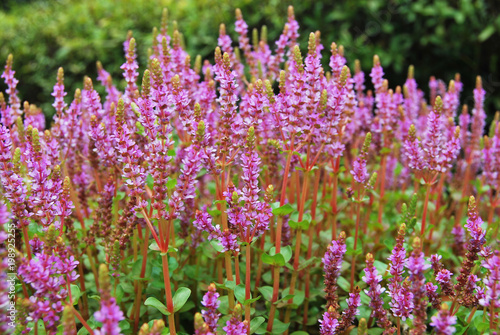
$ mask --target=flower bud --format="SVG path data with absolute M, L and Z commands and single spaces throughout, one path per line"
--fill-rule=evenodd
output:
M 316 38 L 315 34 L 311 32 L 309 36 L 308 45 L 308 51 L 309 55 L 314 55 L 316 51 Z
M 176 74 L 171 80 L 172 86 L 174 90 L 179 90 L 180 86 L 180 78 L 178 74 Z
M 372 189 L 374 186 L 376 182 L 378 174 L 376 173 L 378 172 L 374 172 L 368 181 L 367 186 L 368 189 Z
M 408 69 L 408 79 L 413 79 L 414 77 L 414 66 L 412 65 L 410 65 Z
M 41 153 L 41 147 L 39 135 L 39 132 L 37 128 L 32 128 L 32 144 L 34 152 L 39 153 Z
M 197 101 L 194 106 L 194 117 L 196 121 L 200 121 L 201 117 L 201 107 L 199 103 Z
M 124 101 L 121 97 L 118 101 L 118 103 L 116 113 L 116 120 L 118 124 L 123 124 L 124 122 L 124 116 L 125 108 Z
M 295 45 L 292 52 L 293 52 L 293 57 L 296 64 L 297 69 L 300 74 L 303 70 L 303 61 L 299 46 L 297 45 Z
M 148 99 L 147 98 L 150 94 L 150 81 L 151 83 L 150 76 L 150 72 L 147 68 L 144 72 L 143 76 L 142 87 L 142 95 L 144 99 Z
M 361 68 L 359 59 L 356 59 L 355 62 L 355 74 L 359 73 L 361 72 Z
M 357 334 L 360 335 L 366 335 L 367 333 L 367 320 L 365 318 L 361 318 L 359 321 L 358 330 Z
M 247 138 L 247 147 L 252 150 L 255 144 L 255 130 L 253 126 L 252 126 L 248 129 Z
M 350 75 L 350 71 L 349 69 L 345 64 L 341 71 L 340 78 L 340 86 L 343 87 L 345 86 L 347 82 L 347 79 Z
M 259 42 L 258 31 L 255 27 L 252 31 L 252 42 L 254 50 L 257 50 L 258 48 Z
M 282 71 L 281 69 L 279 79 L 279 83 L 280 93 L 284 94 L 286 91 L 286 85 L 285 87 L 286 79 L 286 73 L 283 69 Z
M 441 115 L 443 110 L 443 105 L 442 98 L 439 96 L 437 96 L 435 100 L 435 105 L 434 103 L 435 110 L 438 115 Z
M 194 68 L 193 68 L 196 74 L 200 74 L 201 70 L 202 59 L 201 55 L 198 54 L 195 59 Z
M 267 44 L 267 32 L 268 32 L 266 24 L 265 26 L 264 24 L 261 28 L 261 32 L 260 41 L 264 43 L 265 44 Z
M 109 272 L 108 268 L 106 264 L 100 264 L 99 268 L 99 272 L 98 276 L 99 280 L 100 288 L 101 291 L 106 291 L 110 292 L 111 288 L 109 277 Z
M 408 133 L 409 139 L 410 141 L 414 141 L 416 138 L 416 129 L 414 125 L 415 124 L 412 124 L 409 129 Z
M 163 84 L 163 75 L 160 63 L 158 59 L 156 58 L 154 58 L 151 63 L 152 69 L 151 67 L 153 78 L 153 82 L 156 84 L 154 85 L 161 86 L 159 85 Z
M 372 136 L 370 132 L 368 132 L 365 137 L 364 143 L 362 148 L 362 152 L 367 153 L 369 149 L 371 142 Z

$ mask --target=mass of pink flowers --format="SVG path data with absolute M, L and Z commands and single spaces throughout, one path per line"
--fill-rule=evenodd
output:
M 388 83 L 378 55 L 370 65 L 349 58 L 349 47 L 322 40 L 320 32 L 310 32 L 307 45 L 299 45 L 299 25 L 291 6 L 283 30 L 276 43 L 268 41 L 266 29 L 250 31 L 239 9 L 233 31 L 222 24 L 213 59 L 192 58 L 185 50 L 183 32 L 169 28 L 165 10 L 160 29 L 155 29 L 147 64 L 138 64 L 137 50 L 145 41 L 136 41 L 130 32 L 124 43 L 123 78 L 112 78 L 99 62 L 97 78 L 83 77 L 83 89 L 66 92 L 63 67 L 55 75 L 53 111 L 45 111 L 18 96 L 14 49 L 8 58 L 2 76 L 6 89 L 0 93 L 0 256 L 0 333 L 5 334 L 335 334 L 497 334 L 500 308 L 500 255 L 498 242 L 500 195 L 500 114 L 487 126 L 484 105 L 486 93 L 478 76 L 474 92 L 463 92 L 459 74 L 448 82 L 432 77 L 427 85 L 417 86 L 412 65 L 405 83 Z M 470 94 L 475 105 L 459 105 Z M 50 121 L 44 116 L 56 112 Z

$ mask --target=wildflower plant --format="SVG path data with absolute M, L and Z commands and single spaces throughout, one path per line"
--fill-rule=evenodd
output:
M 250 30 L 241 11 L 237 9 L 235 26 L 221 25 L 213 62 L 189 55 L 185 49 L 186 38 L 164 10 L 160 28 L 155 30 L 147 64 L 138 63 L 137 50 L 144 43 L 127 34 L 124 42 L 123 85 L 109 75 L 104 64 L 97 63 L 97 78 L 84 77 L 82 89 L 66 93 L 63 68 L 59 69 L 53 89 L 55 119 L 46 123 L 40 108 L 18 97 L 14 57 L 9 55 L 2 75 L 6 88 L 0 95 L 0 174 L 1 184 L 0 219 L 0 279 L 0 328 L 4 334 L 166 334 L 295 334 L 400 333 L 423 334 L 432 329 L 437 334 L 498 332 L 500 305 L 498 231 L 499 227 L 500 129 L 498 113 L 485 137 L 484 89 L 478 78 L 471 116 L 465 105 L 459 115 L 462 87 L 459 75 L 447 85 L 441 79 L 431 78 L 428 99 L 413 77 L 416 70 L 410 65 L 406 82 L 397 87 L 384 78 L 383 59 L 375 56 L 372 66 L 349 59 L 349 48 L 322 40 L 320 32 L 310 32 L 307 47 L 299 44 L 299 22 L 290 6 L 282 33 L 274 44 L 268 40 L 266 28 Z M 7 307 L 15 302 L 18 324 L 8 324 Z M 10 288 L 3 283 L 14 267 L 16 284 Z

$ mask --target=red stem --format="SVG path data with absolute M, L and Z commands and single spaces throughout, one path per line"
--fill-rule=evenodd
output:
M 251 252 L 250 243 L 247 243 L 246 248 L 246 257 L 245 262 L 246 260 L 245 287 L 245 300 L 251 299 L 251 292 L 250 294 L 251 288 L 250 276 L 251 268 Z M 250 322 L 250 304 L 246 304 L 245 307 L 245 319 L 249 324 Z
M 166 300 L 167 306 L 166 304 L 167 309 L 170 314 L 168 319 L 170 319 L 168 323 L 170 332 L 171 335 L 176 335 L 175 324 L 175 320 L 173 323 L 174 308 L 170 280 L 168 264 L 168 255 L 165 253 L 163 253 L 162 258 L 163 271 L 165 288 Z
M 426 196 L 425 196 L 423 212 L 422 219 L 421 232 L 422 246 L 424 243 L 424 237 L 426 225 L 426 220 L 428 204 L 430 193 L 431 187 L 430 183 L 426 183 Z

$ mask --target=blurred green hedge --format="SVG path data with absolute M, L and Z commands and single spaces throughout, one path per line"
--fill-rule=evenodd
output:
M 344 45 L 349 63 L 358 57 L 365 72 L 370 70 L 373 54 L 379 54 L 391 86 L 403 83 L 408 65 L 415 64 L 418 83 L 425 86 L 430 75 L 434 75 L 447 81 L 453 78 L 455 72 L 460 72 L 465 86 L 464 100 L 470 104 L 476 75 L 482 75 L 487 94 L 488 110 L 491 116 L 495 109 L 500 109 L 500 76 L 498 72 L 500 49 L 500 5 L 497 0 L 425 0 L 291 1 L 271 0 L 267 1 L 233 0 L 187 0 L 183 1 L 163 0 L 86 0 L 28 1 L 4 3 L 0 13 L 0 62 L 4 62 L 9 53 L 13 53 L 16 75 L 20 81 L 19 87 L 21 98 L 42 106 L 48 115 L 52 114 L 51 93 L 58 66 L 64 66 L 67 86 L 73 89 L 80 87 L 84 75 L 96 76 L 95 61 L 100 60 L 117 82 L 123 78 L 119 67 L 124 61 L 122 45 L 128 30 L 132 30 L 138 44 L 140 62 L 145 65 L 147 48 L 151 45 L 151 31 L 154 26 L 159 26 L 162 8 L 169 8 L 170 24 L 177 19 L 179 30 L 184 34 L 190 55 L 200 54 L 205 58 L 211 58 L 217 40 L 219 23 L 225 23 L 235 40 L 234 25 L 234 9 L 240 7 L 250 28 L 268 26 L 270 41 L 274 41 L 280 33 L 286 20 L 287 5 L 291 4 L 295 7 L 296 17 L 301 27 L 302 47 L 306 47 L 305 39 L 311 31 L 320 30 L 326 50 L 332 41 Z

